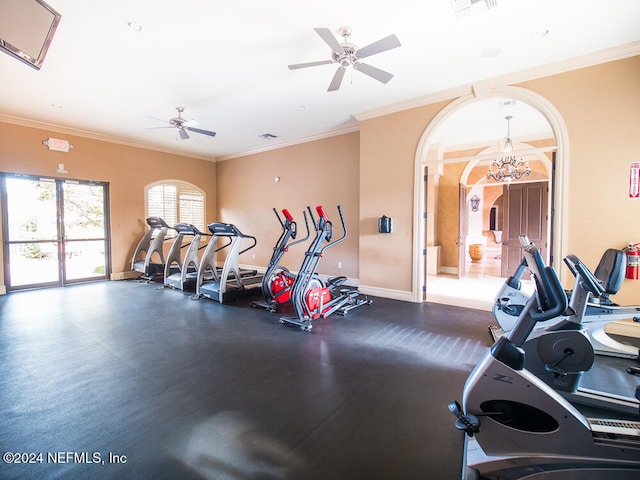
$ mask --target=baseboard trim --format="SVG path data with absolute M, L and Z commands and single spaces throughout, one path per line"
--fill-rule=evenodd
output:
M 458 275 L 459 271 L 457 267 L 455 267 L 441 266 L 439 272 L 439 273 L 443 274 L 452 275 Z
M 121 280 L 126 280 L 133 279 L 137 278 L 141 276 L 141 272 L 135 271 L 126 271 L 122 272 L 112 272 L 110 276 L 110 280 L 114 281 Z
M 391 299 L 404 301 L 416 303 L 412 292 L 395 290 L 363 285 L 360 285 L 359 288 L 360 292 L 366 295 L 368 295 Z

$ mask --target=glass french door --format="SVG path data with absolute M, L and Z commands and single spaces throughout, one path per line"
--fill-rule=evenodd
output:
M 108 278 L 110 272 L 108 204 L 108 183 L 2 174 L 3 246 L 5 283 L 8 291 L 53 286 L 59 286 Z

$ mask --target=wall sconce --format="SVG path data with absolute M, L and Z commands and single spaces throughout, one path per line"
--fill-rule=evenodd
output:
M 470 199 L 471 209 L 473 212 L 477 212 L 479 208 L 480 199 L 481 198 L 476 195 L 475 195 Z

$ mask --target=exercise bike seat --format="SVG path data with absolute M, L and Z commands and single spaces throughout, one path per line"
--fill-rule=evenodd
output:
M 605 291 L 601 296 L 600 304 L 616 305 L 609 299 L 609 295 L 613 295 L 617 293 L 622 286 L 624 281 L 625 265 L 625 260 L 626 256 L 624 251 L 610 248 L 605 251 L 594 273 L 595 277 L 602 283 Z

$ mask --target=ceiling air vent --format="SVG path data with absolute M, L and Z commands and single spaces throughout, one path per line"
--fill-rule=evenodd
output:
M 268 140 L 272 140 L 277 138 L 277 136 L 270 133 L 266 133 L 258 136 L 260 137 Z
M 489 10 L 498 7 L 498 0 L 451 0 L 451 3 L 454 10 L 459 21 L 469 18 L 481 12 Z

